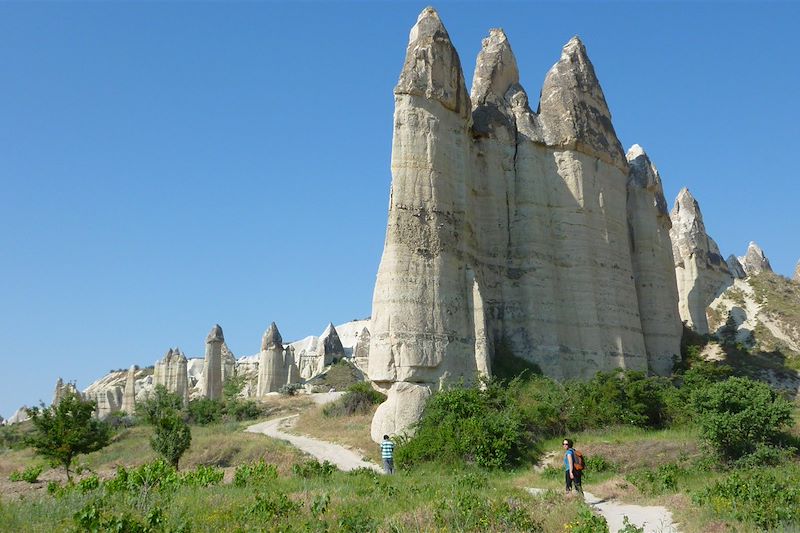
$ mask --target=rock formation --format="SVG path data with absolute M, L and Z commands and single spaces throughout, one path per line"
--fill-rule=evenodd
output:
M 744 269 L 738 258 L 734 255 L 730 254 L 726 260 L 726 263 L 731 274 L 735 279 L 742 279 L 746 278 L 747 274 Z
M 28 406 L 23 405 L 8 419 L 5 422 L 6 425 L 10 425 L 23 422 L 29 420 L 30 416 L 27 413 Z
M 738 258 L 747 276 L 756 274 L 764 271 L 773 272 L 769 261 L 760 247 L 754 242 L 750 242 L 745 256 Z
M 56 384 L 54 392 L 54 397 L 52 403 L 53 406 L 57 406 L 64 397 L 68 394 L 74 394 L 79 397 L 83 397 L 77 389 L 75 384 L 70 382 L 65 384 L 62 379 L 59 377 Z
M 169 350 L 163 358 L 155 364 L 154 375 L 154 385 L 162 385 L 170 392 L 174 393 L 184 400 L 184 404 L 188 403 L 189 397 L 189 384 L 187 368 L 187 359 L 179 348 Z
M 221 357 L 222 363 L 221 372 L 221 376 L 223 384 L 230 378 L 234 377 L 236 374 L 236 359 L 233 353 L 231 352 L 226 343 L 223 342 L 221 349 Z
M 118 386 L 112 386 L 114 387 L 105 388 L 96 392 L 95 395 L 95 399 L 97 403 L 96 412 L 98 418 L 102 419 L 113 413 L 122 410 L 123 394 L 123 388 Z
M 335 361 L 345 357 L 345 353 L 343 345 L 333 324 L 329 323 L 322 335 L 318 338 L 311 338 L 309 343 L 298 353 L 297 361 L 297 365 L 301 379 L 308 379 L 321 373 L 324 369 Z
M 800 283 L 800 262 L 799 260 L 794 271 L 793 277 L 792 279 L 796 282 Z
M 687 325 L 703 335 L 709 333 L 706 310 L 711 302 L 734 282 L 726 262 L 722 257 L 715 241 L 707 234 L 699 205 L 688 189 L 684 188 L 679 192 L 670 216 L 672 223 L 671 237 L 676 271 L 680 317 Z
M 509 42 L 502 30 L 492 30 L 477 59 L 471 94 L 467 94 L 459 58 L 435 10 L 426 8 L 411 31 L 405 61 L 396 89 L 392 162 L 392 185 L 385 246 L 374 290 L 368 377 L 389 396 L 373 419 L 372 438 L 404 429 L 407 414 L 419 413 L 427 395 L 445 381 L 491 373 L 492 358 L 515 354 L 539 365 L 545 373 L 556 378 L 589 377 L 596 372 L 620 367 L 664 373 L 679 352 L 680 324 L 658 324 L 670 320 L 668 309 L 643 317 L 655 307 L 639 297 L 673 303 L 672 266 L 668 260 L 669 224 L 658 204 L 658 187 L 646 171 L 628 187 L 630 167 L 612 126 L 608 107 L 583 44 L 576 37 L 569 41 L 544 81 L 538 111 L 530 109 Z M 637 224 L 631 240 L 629 218 Z M 635 203 L 628 206 L 629 190 Z
M 129 368 L 126 378 L 125 385 L 123 392 L 121 410 L 130 415 L 135 414 L 136 400 L 135 375 L 137 368 L 135 365 Z
M 667 208 L 659 172 L 639 145 L 634 145 L 626 155 L 630 168 L 627 203 L 634 274 L 649 370 L 665 376 L 671 373 L 673 365 L 672 357 L 675 353 L 675 339 L 680 339 L 682 334 L 678 303 L 677 286 L 670 230 L 672 225 Z
M 368 373 L 369 346 L 370 344 L 370 334 L 368 328 L 364 327 L 360 333 L 353 348 L 352 357 L 356 367 L 366 374 Z
M 217 324 L 210 331 L 206 339 L 206 344 L 205 355 L 201 385 L 201 391 L 202 395 L 210 399 L 222 399 L 222 346 L 224 342 L 224 335 L 221 327 Z
M 293 350 L 291 346 L 284 348 L 282 338 L 275 323 L 273 322 L 263 335 L 258 370 L 258 383 L 256 395 L 260 397 L 272 392 L 277 392 L 285 385 L 293 383 L 292 379 L 297 379 L 299 373 L 295 363 Z

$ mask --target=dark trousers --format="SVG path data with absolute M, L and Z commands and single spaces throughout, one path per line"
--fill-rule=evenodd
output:
M 582 489 L 581 472 L 576 470 L 572 471 L 574 479 L 570 478 L 570 471 L 565 469 L 565 484 L 567 493 L 571 491 L 574 485 L 576 491 L 582 494 L 583 493 Z

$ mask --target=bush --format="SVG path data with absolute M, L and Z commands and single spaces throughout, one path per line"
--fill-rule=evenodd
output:
M 756 469 L 734 472 L 726 478 L 715 483 L 710 487 L 693 496 L 694 503 L 710 507 L 715 514 L 722 518 L 727 518 L 756 525 L 760 528 L 772 531 L 778 530 L 781 525 L 796 524 L 800 519 L 800 474 L 797 469 L 784 467 L 775 469 Z
M 647 469 L 634 472 L 626 476 L 626 480 L 638 488 L 643 494 L 650 495 L 657 495 L 676 492 L 678 487 L 678 477 L 685 471 L 676 464 L 669 463 L 660 466 L 655 469 Z
M 366 382 L 360 382 L 349 386 L 345 394 L 335 402 L 327 405 L 323 408 L 323 414 L 328 417 L 349 416 L 368 413 L 373 406 L 381 403 L 386 400 L 386 396 L 378 391 L 374 390 L 370 384 Z
M 155 424 L 158 419 L 165 413 L 170 412 L 181 412 L 184 406 L 182 398 L 176 394 L 168 391 L 163 385 L 156 385 L 152 393 L 148 394 L 146 398 L 136 403 L 136 416 L 148 424 Z
M 41 473 L 43 471 L 43 467 L 40 465 L 31 465 L 23 470 L 19 471 L 12 472 L 9 477 L 9 480 L 14 482 L 23 481 L 30 483 L 34 483 L 38 481 L 38 477 Z
M 191 443 L 191 432 L 188 426 L 183 420 L 178 412 L 174 411 L 162 411 L 154 422 L 155 433 L 150 440 L 151 447 L 177 470 L 181 456 L 189 447 Z
M 199 425 L 205 425 L 218 422 L 222 420 L 223 410 L 223 403 L 218 400 L 214 400 L 207 398 L 199 398 L 190 401 L 188 405 L 189 418 L 192 423 Z
M 413 437 L 407 439 L 399 438 L 395 458 L 399 465 L 408 466 L 418 462 L 434 461 L 447 464 L 474 463 L 482 467 L 493 468 L 509 467 L 518 464 L 530 446 L 531 437 L 524 427 L 523 419 L 515 403 L 513 389 L 504 387 L 502 383 L 495 380 L 485 380 L 483 389 L 458 386 L 434 394 L 427 403 Z
M 293 465 L 292 470 L 295 475 L 302 478 L 320 477 L 325 478 L 330 477 L 333 472 L 338 471 L 335 465 L 326 460 L 322 463 L 320 463 L 316 460 L 310 460 L 303 463 L 295 464 Z
M 277 467 L 262 460 L 251 464 L 243 464 L 236 467 L 233 484 L 238 487 L 242 487 L 256 485 L 264 485 L 278 478 L 278 474 Z
M 212 466 L 198 465 L 194 471 L 185 472 L 181 478 L 181 484 L 185 486 L 202 487 L 215 486 L 222 482 L 224 476 L 224 472 L 221 468 L 217 468 Z
M 715 383 L 708 387 L 695 390 L 691 398 L 692 407 L 703 438 L 708 442 L 726 459 L 737 459 L 755 451 L 759 444 L 773 444 L 781 437 L 783 432 L 792 422 L 792 405 L 781 397 L 766 384 L 746 378 L 733 377 L 725 381 Z
M 304 388 L 302 384 L 298 383 L 294 383 L 292 384 L 288 384 L 283 386 L 279 389 L 279 393 L 283 395 L 293 396 L 297 394 L 298 391 Z
M 575 521 L 565 525 L 565 529 L 572 533 L 609 533 L 608 524 L 604 518 L 595 514 L 589 506 L 582 504 Z

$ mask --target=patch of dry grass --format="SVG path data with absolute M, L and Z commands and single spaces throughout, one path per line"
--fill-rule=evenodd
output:
M 373 462 L 380 463 L 380 452 L 377 444 L 373 442 L 370 436 L 371 421 L 378 406 L 374 406 L 368 413 L 358 415 L 335 417 L 326 417 L 322 411 L 324 406 L 317 406 L 306 411 L 299 416 L 295 425 L 289 432 L 297 434 L 310 436 L 319 439 L 337 443 L 358 452 L 364 457 Z

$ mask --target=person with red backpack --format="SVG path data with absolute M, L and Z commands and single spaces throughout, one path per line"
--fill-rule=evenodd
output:
M 571 493 L 573 486 L 578 493 L 583 495 L 581 477 L 584 466 L 582 454 L 573 448 L 573 441 L 570 439 L 564 439 L 562 445 L 565 449 L 564 461 L 565 471 L 565 476 L 566 492 Z

